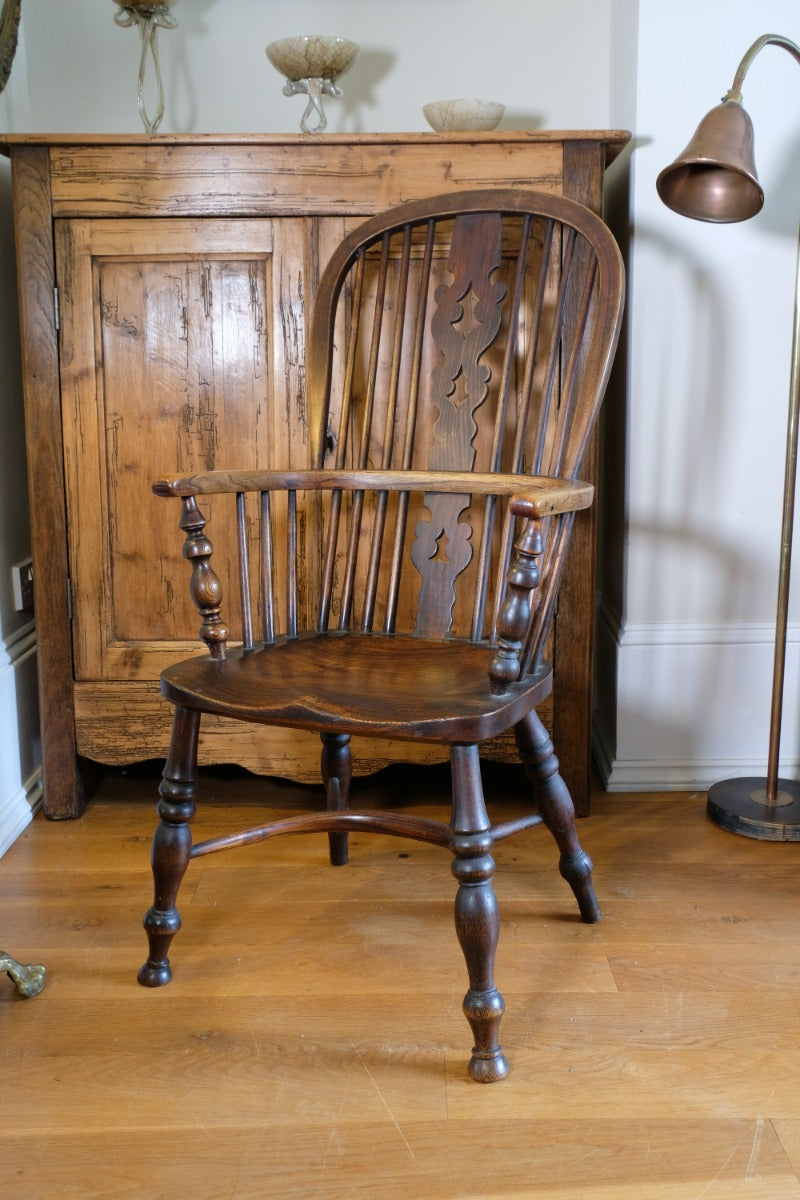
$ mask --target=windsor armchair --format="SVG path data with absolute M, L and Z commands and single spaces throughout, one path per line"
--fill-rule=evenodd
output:
M 161 692 L 174 706 L 172 741 L 163 776 L 152 856 L 156 896 L 145 918 L 151 951 L 138 980 L 153 987 L 171 979 L 168 948 L 181 923 L 175 900 L 190 859 L 284 833 L 328 832 L 331 863 L 346 863 L 348 830 L 378 831 L 449 847 L 456 881 L 455 921 L 470 980 L 463 1008 L 476 1040 L 468 1070 L 479 1082 L 500 1079 L 508 1069 L 497 1035 L 504 1004 L 493 977 L 499 920 L 493 885 L 492 843 L 543 822 L 560 850 L 560 868 L 587 923 L 601 917 L 591 883 L 591 861 L 578 842 L 571 798 L 559 774 L 551 739 L 535 710 L 553 687 L 545 650 L 573 517 L 592 502 L 593 488 L 576 477 L 603 395 L 617 339 L 625 286 L 619 251 L 607 227 L 593 213 L 568 199 L 516 189 L 466 192 L 403 205 L 369 220 L 342 242 L 320 279 L 310 324 L 307 381 L 313 468 L 300 470 L 222 471 L 162 479 L 153 485 L 158 495 L 181 498 L 184 549 L 207 652 L 163 671 Z M 189 823 L 196 807 L 198 735 L 204 712 L 273 725 L 303 727 L 319 733 L 326 808 L 192 845 Z M 452 805 L 450 820 L 350 809 L 351 735 L 440 741 L 450 746 Z M 539 807 L 515 821 L 492 825 L 483 797 L 479 761 L 480 742 L 512 728 Z M 229 577 L 224 555 L 214 557 L 200 503 L 224 532 L 226 502 L 237 564 Z M 236 579 L 239 602 L 236 621 L 221 609 L 221 577 Z

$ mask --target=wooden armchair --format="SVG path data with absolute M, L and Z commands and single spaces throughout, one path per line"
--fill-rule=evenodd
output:
M 161 692 L 175 707 L 171 746 L 160 790 L 160 819 L 153 843 L 154 903 L 144 918 L 151 952 L 138 980 L 155 987 L 170 979 L 168 948 L 181 923 L 175 897 L 191 858 L 284 833 L 328 832 L 332 863 L 346 863 L 348 830 L 378 831 L 449 847 L 456 881 L 455 920 L 470 979 L 463 1008 L 476 1040 L 468 1070 L 480 1082 L 499 1080 L 509 1069 L 497 1037 L 504 1004 L 493 978 L 499 919 L 492 882 L 494 842 L 543 822 L 559 844 L 561 869 L 587 922 L 599 920 L 588 858 L 577 841 L 573 806 L 546 731 L 535 710 L 553 687 L 545 650 L 574 513 L 591 504 L 593 488 L 576 477 L 603 395 L 618 335 L 625 286 L 620 254 L 608 229 L 595 214 L 564 198 L 517 189 L 466 192 L 406 204 L 368 221 L 344 240 L 322 275 L 311 319 L 307 368 L 314 469 L 222 471 L 159 480 L 156 493 L 181 499 L 184 548 L 208 654 L 172 665 L 162 673 Z M 198 737 L 203 713 L 319 732 L 327 808 L 192 845 L 189 823 L 195 809 Z M 450 745 L 453 804 L 449 820 L 435 821 L 393 811 L 355 812 L 348 807 L 352 735 L 436 741 Z M 483 800 L 478 744 L 512 727 L 539 807 L 520 820 L 492 825 Z M 228 502 L 235 565 L 232 576 L 219 549 L 215 559 L 198 502 L 213 509 L 212 527 L 226 532 Z M 238 579 L 239 615 L 222 617 L 220 577 Z

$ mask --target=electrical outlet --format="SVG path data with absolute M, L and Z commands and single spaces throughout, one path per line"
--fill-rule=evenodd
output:
M 32 560 L 29 558 L 12 566 L 12 582 L 15 611 L 20 612 L 34 610 L 34 588 Z

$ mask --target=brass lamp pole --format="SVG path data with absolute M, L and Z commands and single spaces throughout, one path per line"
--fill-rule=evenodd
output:
M 799 234 L 795 290 L 788 422 L 783 503 L 767 778 L 749 777 L 721 781 L 708 789 L 707 814 L 722 827 L 753 838 L 778 841 L 800 841 L 800 781 L 777 778 L 783 699 L 791 556 L 798 450 L 798 412 L 800 408 L 800 238 Z M 766 45 L 783 46 L 800 64 L 800 47 L 784 36 L 767 34 L 756 40 L 742 59 L 732 85 L 721 103 L 705 116 L 684 152 L 657 177 L 657 192 L 664 203 L 679 214 L 703 221 L 720 223 L 746 220 L 760 211 L 765 198 L 755 170 L 752 121 L 742 106 L 741 86 L 751 63 Z

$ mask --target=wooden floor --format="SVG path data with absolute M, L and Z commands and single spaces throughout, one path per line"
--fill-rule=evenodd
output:
M 184 927 L 174 944 L 175 977 L 167 989 L 142 990 L 134 979 L 145 952 L 140 918 L 150 899 L 149 858 L 154 781 L 138 771 L 107 776 L 80 822 L 50 823 L 38 817 L 0 862 L 0 945 L 23 961 L 45 963 L 48 979 L 40 996 L 26 1000 L 0 975 L 0 1193 L 11 1200 L 147 1198 L 441 1200 L 545 1198 L 579 1200 L 755 1200 L 800 1198 L 800 847 L 752 841 L 721 831 L 706 820 L 703 795 L 597 796 L 579 831 L 596 864 L 595 879 L 606 919 L 593 928 L 580 924 L 547 833 L 538 829 L 497 849 L 497 888 L 503 920 L 497 974 L 508 1005 L 502 1032 L 512 1074 L 501 1084 L 480 1087 L 465 1075 L 471 1035 L 460 1011 L 466 976 L 452 927 L 453 882 L 443 850 L 366 835 L 353 837 L 349 868 L 327 867 L 324 837 L 283 839 L 193 862 L 182 892 Z M 303 789 L 215 775 L 196 826 L 206 834 L 257 821 L 255 784 L 271 808 L 298 808 Z M 439 771 L 400 772 L 356 788 L 356 800 L 393 804 L 407 788 L 417 812 L 447 793 Z M 508 815 L 520 809 L 517 776 L 500 767 L 490 774 L 487 791 Z

